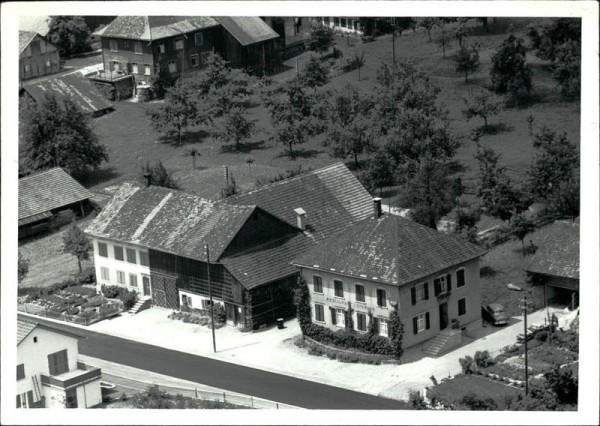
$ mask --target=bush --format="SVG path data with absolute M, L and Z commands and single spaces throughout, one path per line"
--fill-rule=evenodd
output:
M 474 372 L 475 368 L 474 361 L 472 357 L 470 356 L 465 356 L 464 358 L 460 358 L 459 361 L 463 374 L 471 374 Z
M 220 324 L 225 324 L 226 320 L 226 314 L 225 307 L 221 304 L 220 303 L 214 305 L 214 316 L 215 324 L 219 325 Z
M 476 351 L 474 357 L 474 362 L 477 367 L 481 368 L 485 368 L 494 364 L 495 364 L 494 360 L 491 357 L 488 351 L 486 350 L 484 351 Z
M 95 289 L 95 288 L 79 286 L 75 286 L 68 288 L 69 292 L 77 295 L 86 296 L 95 296 L 97 293 Z
M 428 408 L 426 403 L 423 397 L 420 392 L 412 390 L 410 390 L 409 393 L 409 399 L 408 401 L 411 406 L 412 409 L 419 410 L 423 410 Z
M 124 310 L 128 310 L 132 308 L 137 301 L 138 297 L 138 293 L 135 291 L 130 291 L 125 288 L 115 285 L 109 286 L 103 285 L 101 289 L 103 295 L 107 298 L 114 298 L 118 299 L 122 301 L 124 306 Z

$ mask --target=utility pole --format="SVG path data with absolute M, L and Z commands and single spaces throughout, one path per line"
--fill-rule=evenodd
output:
M 211 319 L 212 338 L 213 342 L 213 350 L 216 354 L 215 326 L 214 319 L 214 305 L 212 295 L 212 291 L 210 275 L 210 266 L 209 249 L 208 245 L 205 245 L 206 254 L 207 268 L 207 277 L 209 292 L 210 309 Z
M 525 394 L 527 397 L 529 388 L 528 385 L 528 374 L 529 376 L 528 367 L 528 341 L 527 318 L 527 314 L 528 310 L 531 305 L 531 302 L 528 302 L 526 294 L 523 299 L 520 299 L 524 317 L 524 337 L 525 353 L 524 351 L 525 359 Z

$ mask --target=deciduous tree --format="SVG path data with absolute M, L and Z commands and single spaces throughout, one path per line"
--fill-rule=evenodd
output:
M 479 47 L 476 45 L 469 46 L 471 47 L 462 46 L 455 56 L 454 59 L 456 66 L 455 68 L 457 72 L 464 74 L 465 78 L 465 83 L 469 82 L 468 81 L 468 75 L 473 73 L 478 70 L 480 65 L 479 58 Z
M 368 158 L 365 169 L 361 175 L 361 181 L 371 190 L 378 188 L 381 196 L 384 187 L 392 186 L 395 184 L 394 173 L 394 166 L 393 161 L 388 152 L 381 148 L 375 151 L 375 153 Z
M 501 108 L 501 100 L 491 92 L 485 89 L 481 89 L 474 92 L 472 96 L 463 99 L 467 107 L 463 112 L 463 115 L 469 120 L 474 117 L 481 117 L 484 121 L 484 126 L 488 127 L 488 117 L 497 114 Z
M 215 138 L 224 142 L 230 142 L 234 143 L 237 151 L 241 151 L 240 143 L 249 138 L 256 132 L 255 124 L 246 116 L 241 108 L 233 108 L 224 116 L 221 124 L 217 126 L 217 132 L 214 134 Z
M 436 23 L 435 18 L 431 17 L 424 17 L 419 19 L 418 24 L 418 25 L 426 30 L 428 37 L 428 42 L 431 43 L 432 41 L 431 35 L 431 31 L 434 27 Z
M 308 39 L 306 45 L 309 50 L 317 52 L 321 55 L 329 50 L 330 47 L 334 46 L 335 43 L 333 30 L 329 27 L 324 25 L 317 25 L 312 28 Z
M 529 234 L 535 230 L 535 225 L 533 221 L 523 214 L 517 214 L 512 217 L 510 221 L 510 225 L 512 233 L 521 241 L 522 245 L 523 255 L 526 256 L 526 251 L 524 241 L 525 237 Z
M 308 87 L 313 88 L 316 93 L 317 86 L 318 88 L 326 84 L 329 80 L 329 74 L 328 70 L 321 62 L 317 57 L 312 56 L 304 68 L 301 75 L 300 80 L 302 83 Z
M 351 59 L 350 64 L 353 69 L 357 69 L 358 81 L 360 81 L 361 80 L 360 73 L 361 68 L 365 65 L 365 60 L 364 53 L 359 54 L 357 51 Z
M 86 235 L 77 225 L 73 224 L 67 230 L 63 236 L 63 252 L 74 255 L 77 258 L 79 270 L 80 274 L 82 271 L 81 261 L 89 259 L 89 253 L 92 248 L 92 242 Z
M 20 165 L 23 171 L 30 172 L 42 170 L 54 167 L 60 167 L 72 174 L 80 174 L 98 168 L 103 161 L 108 161 L 108 155 L 105 147 L 99 143 L 90 123 L 90 118 L 82 112 L 78 108 L 69 98 L 60 100 L 51 94 L 47 94 L 44 100 L 38 103 L 25 100 L 21 103 L 20 109 L 22 149 L 20 153 Z
M 179 189 L 179 185 L 177 183 L 172 177 L 170 172 L 163 165 L 162 161 L 159 161 L 153 164 L 147 163 L 142 166 L 142 175 L 145 181 L 144 183 L 150 186 L 150 185 L 159 186 L 172 189 Z
M 47 37 L 50 42 L 56 46 L 61 57 L 67 57 L 74 54 L 86 52 L 91 50 L 90 43 L 90 31 L 82 16 L 53 16 L 50 20 Z
M 521 38 L 517 38 L 512 34 L 504 40 L 498 50 L 492 57 L 492 67 L 490 71 L 490 75 L 493 89 L 496 93 L 507 93 L 518 99 L 522 98 L 530 93 L 532 87 L 531 76 L 531 71 L 526 62 L 526 49 Z

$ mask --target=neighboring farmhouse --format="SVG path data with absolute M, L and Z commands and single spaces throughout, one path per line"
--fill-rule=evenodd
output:
M 216 202 L 183 192 L 157 187 L 143 187 L 125 183 L 86 231 L 94 239 L 94 257 L 98 285 L 109 284 L 135 289 L 142 295 L 152 297 L 152 305 L 172 309 L 179 309 L 183 306 L 206 309 L 208 305 L 208 268 L 213 297 L 225 305 L 228 324 L 246 328 L 272 322 L 281 317 L 294 316 L 293 290 L 298 278 L 298 271 L 290 262 L 322 239 L 342 230 L 367 217 L 371 211 L 371 197 L 344 165 L 339 163 L 297 177 L 274 183 L 251 192 Z M 206 256 L 205 245 L 209 246 L 209 260 Z
M 101 38 L 104 73 L 103 78 L 110 80 L 132 74 L 136 83 L 149 82 L 151 78 L 157 76 L 161 69 L 173 76 L 178 76 L 196 72 L 203 67 L 210 53 L 218 53 L 234 67 L 271 72 L 278 62 L 274 43 L 278 36 L 264 21 L 257 17 L 164 16 L 120 16 L 93 34 Z
M 51 328 L 32 320 L 19 317 L 17 321 L 17 389 L 16 402 L 17 408 L 86 408 L 96 406 L 102 402 L 100 382 L 101 378 L 101 370 L 97 368 L 89 368 L 78 361 L 78 340 L 81 336 L 68 332 Z
M 293 262 L 300 270 L 301 277 L 309 284 L 313 322 L 335 329 L 344 329 L 350 320 L 357 331 L 367 333 L 370 313 L 380 335 L 388 337 L 388 322 L 391 309 L 398 305 L 401 320 L 405 328 L 403 347 L 408 348 L 442 334 L 436 343 L 437 347 L 426 348 L 433 352 L 447 348 L 461 331 L 480 326 L 480 309 L 479 258 L 485 254 L 484 250 L 459 238 L 444 234 L 399 216 L 382 214 L 380 199 L 375 199 L 373 216 L 354 224 L 350 229 L 326 239 Z
M 580 227 L 578 221 L 557 221 L 547 227 L 547 234 L 527 267 L 527 271 L 532 277 L 534 283 L 544 285 L 545 303 L 567 305 L 572 309 L 579 307 L 579 255 Z
M 19 220 L 19 238 L 25 237 L 44 232 L 70 222 L 76 214 L 84 215 L 89 208 L 92 194 L 69 175 L 62 168 L 55 168 L 25 177 L 19 179 L 19 210 L 18 214 Z
M 30 31 L 19 31 L 19 80 L 25 80 L 51 74 L 60 71 L 60 58 L 57 48 L 38 33 Z
M 359 17 L 316 17 L 316 21 L 333 29 L 340 32 L 344 33 L 348 33 L 361 34 L 362 32 L 361 25 L 360 27 Z
M 261 17 L 279 36 L 277 41 L 278 45 L 278 49 L 281 53 L 283 58 L 290 57 L 305 50 L 305 43 L 310 34 L 313 18 L 307 17 Z

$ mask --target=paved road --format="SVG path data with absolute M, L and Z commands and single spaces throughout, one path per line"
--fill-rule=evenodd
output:
M 240 393 L 311 409 L 406 409 L 407 405 L 401 402 L 331 386 L 225 362 L 128 340 L 83 329 L 65 324 L 59 324 L 39 318 L 35 321 L 60 329 L 77 333 L 86 337 L 79 342 L 79 353 L 86 355 L 133 367 Z

